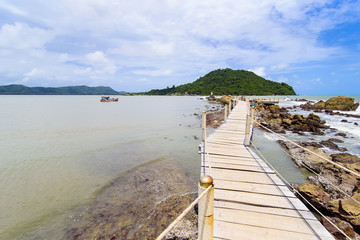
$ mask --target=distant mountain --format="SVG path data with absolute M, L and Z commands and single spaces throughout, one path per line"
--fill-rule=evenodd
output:
M 154 89 L 144 94 L 151 95 L 161 95 L 184 94 L 209 95 L 212 91 L 214 95 L 296 95 L 294 90 L 289 84 L 271 81 L 263 78 L 250 71 L 240 70 L 233 70 L 228 68 L 226 69 L 220 69 L 213 71 L 198 79 L 194 82 L 178 86 L 164 89 Z
M 109 87 L 100 86 L 98 87 L 78 86 L 56 87 L 28 87 L 21 85 L 11 84 L 13 85 L 0 86 L 0 95 L 114 95 L 125 94 L 125 92 L 118 92 Z

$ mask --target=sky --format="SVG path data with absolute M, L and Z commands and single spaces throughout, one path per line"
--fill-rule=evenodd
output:
M 321 0 L 169 0 L 32 0 L 0 0 L 0 85 L 21 84 L 32 87 L 36 86 L 53 87 L 81 85 L 96 86 L 109 86 L 118 91 L 139 92 L 192 82 L 213 70 L 225 68 L 250 70 L 269 80 L 286 83 L 294 87 L 297 94 L 308 95 L 360 95 L 360 0 L 341 1 Z

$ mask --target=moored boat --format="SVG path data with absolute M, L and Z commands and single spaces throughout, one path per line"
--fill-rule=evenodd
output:
M 100 100 L 100 102 L 117 102 L 118 100 L 118 98 L 111 98 L 108 96 L 102 96 Z

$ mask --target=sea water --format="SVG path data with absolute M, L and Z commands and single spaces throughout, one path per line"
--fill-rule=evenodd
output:
M 326 121 L 326 123 L 330 128 L 325 131 L 325 135 L 311 135 L 309 132 L 302 135 L 295 134 L 291 132 L 286 132 L 283 136 L 290 140 L 304 142 L 318 142 L 332 138 L 336 138 L 345 142 L 341 143 L 335 143 L 340 147 L 344 147 L 348 149 L 348 153 L 358 156 L 360 156 L 360 118 L 347 117 L 343 116 L 329 115 L 328 114 L 302 110 L 299 106 L 306 103 L 308 101 L 317 102 L 321 100 L 325 101 L 336 96 L 304 96 L 275 96 L 276 100 L 279 99 L 279 107 L 298 107 L 294 109 L 289 109 L 290 114 L 298 114 L 306 117 L 311 113 L 318 115 L 321 119 Z M 262 158 L 266 159 L 288 182 L 298 184 L 306 182 L 306 178 L 310 175 L 308 172 L 299 170 L 288 155 L 277 143 L 278 140 L 283 140 L 283 139 L 262 129 L 256 128 L 253 133 L 254 152 L 258 146 Z M 340 153 L 341 152 L 324 147 L 321 149 L 330 154 Z M 341 112 L 356 115 L 360 115 L 360 107 L 355 111 L 339 111 Z M 274 99 L 274 96 L 255 96 L 255 98 L 261 98 Z M 360 102 L 360 96 L 348 96 L 354 98 L 355 102 Z M 346 138 L 335 135 L 338 133 L 346 133 Z M 348 122 L 341 122 L 346 119 Z M 303 99 L 307 101 L 298 101 Z
M 200 159 L 197 153 L 201 132 L 199 116 L 209 103 L 197 97 L 121 96 L 118 102 L 100 103 L 100 96 L 0 96 L 0 239 L 41 239 L 41 236 L 61 236 L 61 232 L 72 218 L 74 209 L 80 206 L 86 206 L 93 198 L 95 193 L 110 181 L 126 171 L 144 163 L 163 157 L 172 159 L 178 163 L 184 173 L 195 182 L 198 180 L 200 169 Z M 301 183 L 305 181 L 308 174 L 299 170 L 277 143 L 278 137 L 259 129 L 254 129 L 253 142 L 267 160 L 291 183 Z M 326 120 L 331 127 L 347 134 L 346 142 L 338 145 L 348 148 L 350 153 L 359 155 L 359 126 L 354 125 L 355 121 L 360 124 L 360 119 L 347 118 L 350 123 L 341 122 L 345 117 L 333 116 L 316 113 Z M 311 100 L 326 100 L 332 96 L 287 96 L 280 97 L 280 106 L 287 107 L 306 103 L 295 101 L 295 98 L 303 98 Z M 285 136 L 298 141 L 319 140 L 333 137 L 336 132 L 328 129 L 325 136 L 301 136 L 289 133 Z M 299 110 L 291 112 L 307 116 L 310 112 Z M 359 109 L 351 114 L 359 114 Z M 355 100 L 360 101 L 358 95 Z
M 100 103 L 100 96 L 0 96 L 0 235 L 0 239 L 33 239 L 32 236 L 40 236 L 51 229 L 55 232 L 61 231 L 72 215 L 72 209 L 87 203 L 93 198 L 94 192 L 122 173 L 134 167 L 161 157 L 170 158 L 178 162 L 184 172 L 196 182 L 200 171 L 200 159 L 197 152 L 201 134 L 199 116 L 209 103 L 196 97 L 125 96 L 119 98 L 119 102 Z

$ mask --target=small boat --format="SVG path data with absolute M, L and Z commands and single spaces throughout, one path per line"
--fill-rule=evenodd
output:
M 108 96 L 102 96 L 100 100 L 100 102 L 117 102 L 118 100 L 118 98 L 111 98 Z

